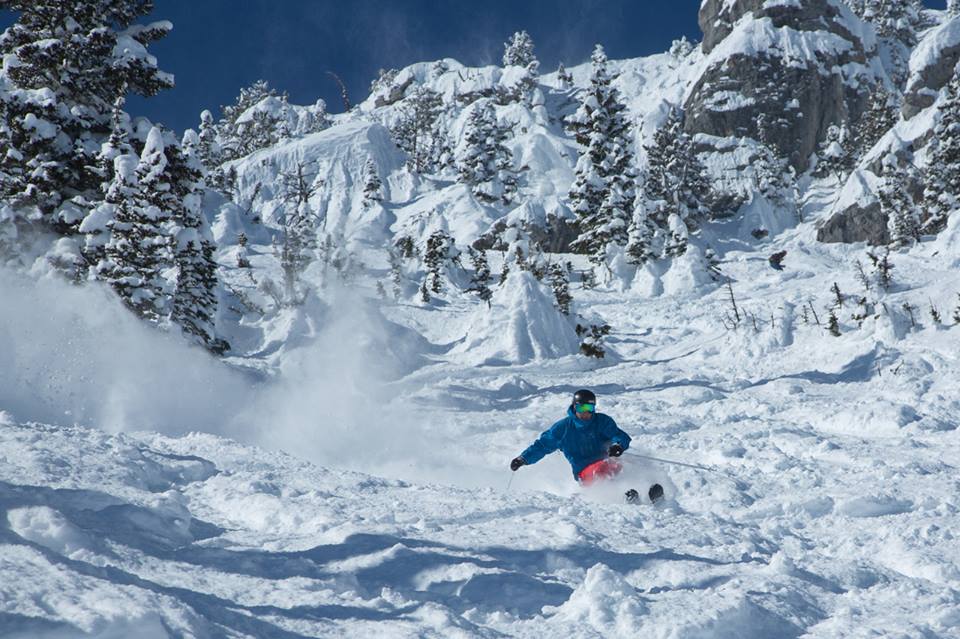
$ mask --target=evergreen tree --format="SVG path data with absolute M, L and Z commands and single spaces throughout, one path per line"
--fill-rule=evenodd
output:
M 114 164 L 117 157 L 134 153 L 133 148 L 129 142 L 130 127 L 129 118 L 123 110 L 124 99 L 121 95 L 115 102 L 111 120 L 112 126 L 110 137 L 101 147 L 97 160 L 97 174 L 101 180 L 100 190 L 105 199 L 92 208 L 89 214 L 85 217 L 78 230 L 85 236 L 82 252 L 87 267 L 95 267 L 104 257 L 105 244 L 109 238 L 108 223 L 113 219 L 119 199 L 130 193 L 124 185 L 119 184 L 111 191 L 115 181 Z M 79 279 L 83 275 L 79 272 L 75 275 Z
M 268 98 L 279 95 L 265 80 L 258 80 L 248 87 L 242 89 L 234 104 L 221 107 L 221 118 L 217 125 L 224 160 L 227 161 L 243 157 L 257 150 L 270 145 L 275 141 L 277 118 L 264 110 L 250 111 L 256 106 Z
M 382 202 L 383 198 L 382 189 L 382 184 L 376 164 L 372 158 L 368 157 L 364 167 L 363 207 L 367 209 Z
M 330 127 L 330 119 L 327 110 L 326 102 L 322 99 L 318 99 L 315 104 L 304 111 L 298 121 L 296 129 L 296 134 L 302 136 L 322 131 Z
M 216 338 L 214 326 L 217 307 L 216 287 L 218 283 L 216 263 L 214 257 L 216 247 L 202 211 L 202 166 L 199 159 L 198 139 L 191 140 L 189 131 L 181 145 L 182 153 L 173 147 L 169 152 L 172 199 L 175 207 L 173 214 L 175 250 L 174 263 L 177 268 L 176 288 L 173 297 L 171 319 L 200 344 L 215 352 L 224 352 L 227 344 Z
M 606 324 L 598 325 L 594 324 L 586 325 L 582 325 L 578 323 L 575 328 L 576 333 L 582 341 L 580 347 L 580 353 L 586 356 L 601 359 L 605 357 L 604 339 L 612 330 L 610 326 Z
M 768 135 L 770 128 L 766 124 L 766 114 L 761 114 L 758 119 L 758 136 L 760 144 L 758 150 L 758 156 L 755 161 L 757 189 L 768 201 L 777 207 L 788 207 L 796 188 L 796 176 L 794 170 L 786 158 L 780 157 Z
M 678 255 L 685 251 L 688 229 L 697 230 L 710 211 L 707 203 L 711 196 L 706 170 L 694 152 L 692 139 L 683 129 L 683 115 L 679 109 L 672 109 L 665 122 L 654 135 L 653 144 L 645 147 L 647 158 L 647 169 L 644 185 L 646 224 L 650 225 L 653 235 L 664 238 L 664 252 L 670 247 L 669 254 Z M 680 224 L 687 228 L 681 231 Z
M 919 223 L 916 208 L 912 199 L 907 191 L 907 183 L 910 177 L 905 170 L 897 166 L 889 166 L 878 194 L 881 210 L 886 215 L 891 244 L 898 247 L 913 245 L 919 237 Z
M 425 285 L 429 284 L 429 290 L 438 295 L 443 290 L 442 278 L 443 272 L 448 262 L 459 263 L 459 253 L 456 248 L 452 237 L 445 230 L 436 230 L 428 237 L 424 254 L 424 264 L 426 271 Z
M 837 337 L 841 335 L 839 323 L 836 313 L 835 309 L 831 308 L 828 317 L 828 330 L 832 336 Z
M 816 167 L 816 174 L 820 177 L 834 176 L 841 183 L 851 171 L 854 163 L 852 137 L 847 126 L 843 123 L 839 125 L 829 125 L 825 138 L 821 143 L 818 152 L 818 159 Z
M 457 167 L 461 181 L 471 187 L 471 191 L 478 200 L 487 203 L 501 202 L 505 204 L 510 202 L 517 189 L 517 178 L 513 168 L 512 151 L 503 143 L 509 138 L 509 129 L 499 124 L 492 104 L 489 100 L 483 99 L 476 102 L 472 108 L 466 127 L 464 144 L 457 160 Z
M 569 291 L 569 274 L 563 267 L 558 264 L 551 264 L 548 270 L 549 281 L 553 290 L 558 309 L 564 315 L 569 316 L 573 299 Z
M 402 258 L 400 251 L 396 249 L 392 249 L 388 251 L 388 258 L 390 269 L 390 278 L 392 283 L 393 295 L 395 301 L 399 301 L 402 294 L 403 265 Z
M 628 239 L 626 251 L 628 262 L 635 265 L 642 265 L 652 259 L 656 259 L 662 255 L 662 230 L 658 228 L 656 221 L 664 215 L 662 208 L 665 202 L 650 202 L 641 191 L 634 202 L 634 210 L 630 226 L 628 230 Z
M 477 293 L 478 297 L 489 306 L 493 293 L 489 287 L 489 283 L 491 279 L 491 272 L 485 250 L 468 247 L 468 251 L 474 271 L 471 281 L 471 287 L 469 291 Z
M 538 62 L 534 52 L 534 45 L 532 39 L 526 31 L 515 32 L 511 37 L 509 41 L 504 44 L 504 52 L 502 60 L 504 67 L 511 66 L 517 66 L 527 68 L 531 63 Z
M 567 71 L 562 61 L 558 64 L 557 73 L 557 88 L 560 90 L 567 90 L 573 86 L 573 77 L 571 73 Z
M 919 41 L 919 33 L 930 25 L 925 22 L 924 9 L 921 0 L 848 0 L 854 11 L 865 21 L 873 25 L 884 50 L 882 59 L 892 79 L 897 86 L 903 86 L 907 78 L 909 57 L 912 50 Z
M 290 124 L 291 114 L 287 96 L 285 95 L 280 97 L 281 103 L 280 111 L 274 132 L 276 140 L 281 141 L 288 141 L 292 136 L 292 129 Z
M 946 87 L 944 97 L 940 109 L 940 118 L 933 131 L 928 150 L 928 166 L 936 168 L 925 173 L 923 231 L 930 233 L 937 233 L 945 227 L 949 215 L 960 206 L 960 75 L 955 73 Z
M 0 118 L 4 123 L 0 136 L 4 145 L 4 157 L 0 173 L 0 203 L 20 211 L 14 223 L 21 225 L 39 223 L 61 234 L 74 234 L 87 212 L 102 196 L 97 154 L 112 130 L 112 111 L 118 97 L 131 93 L 148 97 L 173 85 L 172 77 L 160 71 L 146 49 L 150 43 L 165 36 L 170 23 L 160 22 L 144 28 L 133 23 L 153 9 L 151 0 L 5 0 L 3 8 L 16 14 L 16 22 L 0 34 L 0 84 L 8 89 L 0 92 Z M 125 37 L 130 44 L 119 46 Z
M 572 250 L 590 255 L 596 263 L 605 260 L 607 244 L 626 245 L 627 230 L 631 216 L 628 210 L 635 196 L 632 142 L 632 133 L 624 112 L 626 107 L 607 70 L 607 58 L 602 46 L 597 45 L 592 56 L 591 83 L 580 107 L 568 123 L 583 150 L 577 164 L 575 181 L 570 194 L 571 205 L 577 216 L 579 235 L 571 245 Z
M 525 72 L 512 88 L 511 95 L 505 97 L 507 101 L 522 99 L 529 103 L 529 99 L 538 82 L 539 63 L 533 51 L 534 47 L 532 40 L 525 30 L 515 33 L 504 46 L 503 67 L 523 67 Z
M 408 259 L 420 258 L 413 238 L 407 235 L 403 235 L 395 241 L 394 245 L 400 252 L 403 259 Z
M 890 95 L 879 83 L 871 91 L 868 102 L 867 108 L 857 123 L 853 142 L 856 150 L 856 158 L 861 157 L 867 152 L 896 124 L 897 118 L 896 112 L 890 103 Z
M 953 18 L 960 15 L 960 0 L 947 0 L 946 10 L 948 18 Z
M 219 168 L 223 161 L 223 158 L 218 139 L 217 127 L 212 114 L 209 110 L 204 110 L 200 116 L 198 158 L 206 172 L 212 172 Z
M 308 203 L 322 183 L 316 182 L 316 175 L 309 172 L 306 164 L 298 162 L 295 168 L 280 175 L 281 192 L 285 210 L 283 221 L 281 242 L 279 248 L 280 263 L 284 274 L 284 283 L 287 302 L 291 304 L 298 303 L 297 285 L 302 274 L 316 258 L 317 240 L 317 220 Z M 329 257 L 331 252 L 327 250 L 325 254 Z
M 139 162 L 134 154 L 119 155 L 114 162 L 114 181 L 107 195 L 107 201 L 116 203 L 114 217 L 107 225 L 112 234 L 104 249 L 104 258 L 97 267 L 98 275 L 110 284 L 129 308 L 142 318 L 159 324 L 168 312 L 168 298 L 162 272 L 171 262 L 171 239 L 166 227 L 171 217 L 170 207 L 172 195 L 163 133 L 155 126 L 149 133 Z
M 408 164 L 414 172 L 421 173 L 431 170 L 437 166 L 444 147 L 445 140 L 439 125 L 443 104 L 441 95 L 428 87 L 418 85 L 404 101 L 399 120 L 393 128 L 392 133 L 400 149 L 408 153 Z

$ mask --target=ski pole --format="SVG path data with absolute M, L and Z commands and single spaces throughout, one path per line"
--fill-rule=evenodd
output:
M 640 454 L 633 451 L 629 451 L 631 455 L 645 459 L 664 463 L 677 465 L 714 473 L 734 482 L 738 489 L 742 489 L 747 486 L 741 481 L 720 470 L 704 466 L 676 461 Z
M 511 473 L 505 492 L 509 492 L 511 484 L 515 474 L 516 473 L 512 472 Z
M 630 451 L 632 455 L 638 457 L 654 461 L 682 466 L 713 472 L 719 473 L 720 471 L 703 466 L 692 464 L 645 455 Z

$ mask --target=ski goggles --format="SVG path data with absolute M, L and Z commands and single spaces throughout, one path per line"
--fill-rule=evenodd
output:
M 582 404 L 575 404 L 574 407 L 575 412 L 580 413 L 595 413 L 595 403 L 584 403 Z

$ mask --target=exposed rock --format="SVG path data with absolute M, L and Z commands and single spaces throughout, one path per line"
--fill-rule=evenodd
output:
M 715 46 L 732 32 L 735 22 L 746 13 L 755 11 L 764 4 L 764 0 L 735 0 L 731 2 L 727 0 L 708 0 L 702 4 L 698 17 L 699 26 L 704 35 L 702 47 L 704 53 L 709 54 Z
M 579 233 L 568 221 L 550 214 L 546 219 L 546 225 L 534 224 L 520 224 L 522 231 L 529 239 L 532 245 L 545 253 L 566 253 L 570 251 L 569 246 L 577 237 Z M 495 223 L 489 230 L 473 242 L 472 246 L 476 249 L 493 250 L 503 250 L 507 249 L 507 244 L 503 239 L 503 235 L 508 228 L 507 220 L 502 218 Z
M 858 29 L 845 21 L 854 19 L 851 14 L 842 12 L 836 0 L 809 0 L 797 4 L 757 0 L 707 0 L 701 7 L 700 22 L 705 34 L 703 49 L 708 52 L 707 69 L 694 86 L 686 103 L 685 129 L 691 133 L 704 133 L 716 136 L 746 136 L 764 140 L 790 161 L 795 169 L 802 172 L 830 124 L 856 120 L 866 106 L 866 90 L 875 80 Z
M 375 99 L 374 103 L 376 107 L 384 107 L 396 103 L 404 98 L 407 90 L 414 80 L 414 76 L 410 75 L 401 83 L 390 85 L 385 95 L 378 95 Z
M 911 56 L 910 63 L 910 74 L 901 111 L 904 118 L 909 119 L 934 103 L 938 93 L 951 77 L 960 58 L 960 16 L 934 29 L 924 37 Z
M 817 233 L 817 240 L 826 243 L 842 243 L 864 242 L 873 246 L 887 245 L 890 241 L 889 232 L 887 226 L 887 216 L 882 212 L 879 202 L 874 201 L 865 205 L 855 204 L 835 214 L 821 225 Z

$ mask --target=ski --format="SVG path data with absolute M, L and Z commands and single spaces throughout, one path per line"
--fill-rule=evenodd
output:
M 662 486 L 659 484 L 653 484 L 649 489 L 647 494 L 649 501 L 649 503 L 654 504 L 663 499 L 664 493 Z M 638 504 L 642 503 L 639 492 L 635 489 L 628 489 L 625 494 L 625 499 L 628 504 Z

